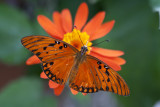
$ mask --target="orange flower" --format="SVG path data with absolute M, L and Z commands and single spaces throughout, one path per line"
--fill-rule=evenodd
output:
M 111 29 L 112 29 L 115 22 L 114 20 L 104 23 L 102 23 L 105 17 L 105 13 L 104 11 L 100 12 L 93 17 L 88 23 L 86 23 L 88 16 L 88 7 L 86 3 L 81 3 L 81 4 L 78 9 L 75 17 L 74 24 L 72 24 L 72 19 L 70 11 L 67 9 L 62 10 L 62 12 L 61 13 L 57 12 L 57 11 L 53 13 L 53 21 L 50 20 L 46 17 L 42 15 L 39 15 L 37 18 L 39 23 L 42 27 L 49 35 L 53 37 L 64 41 L 74 46 L 79 50 L 82 45 L 82 43 L 77 38 L 81 37 L 83 44 L 87 44 L 85 43 L 87 42 L 89 50 L 88 53 L 89 54 L 96 57 L 104 62 L 117 71 L 121 70 L 120 64 L 121 65 L 125 64 L 126 61 L 123 59 L 119 57 L 125 53 L 122 51 L 116 50 L 104 49 L 96 47 L 91 47 L 92 45 L 91 41 L 95 40 L 104 36 L 109 33 Z M 61 85 L 49 80 L 49 87 L 54 89 L 54 92 L 56 96 L 60 95 L 64 88 L 64 85 Z M 36 55 L 32 55 L 26 62 L 26 64 L 29 65 L 37 64 L 41 63 L 41 62 Z M 48 78 L 43 71 L 40 77 L 45 79 L 49 79 Z M 72 89 L 71 88 L 71 91 L 75 96 L 78 92 Z M 76 27 L 76 29 L 72 29 L 75 27 L 73 25 L 77 26 Z M 86 93 L 81 93 L 84 95 L 86 95 Z

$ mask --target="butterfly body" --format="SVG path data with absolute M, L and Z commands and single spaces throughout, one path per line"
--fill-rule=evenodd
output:
M 42 67 L 44 72 L 50 80 L 51 80 L 59 84 L 65 84 L 69 79 L 69 86 L 73 89 L 80 92 L 89 93 L 97 92 L 100 90 L 113 92 L 117 94 L 125 96 L 130 94 L 128 93 L 130 93 L 129 89 L 127 85 L 120 75 L 110 67 L 102 61 L 95 57 L 87 54 L 86 53 L 88 50 L 86 46 L 82 46 L 81 50 L 80 51 L 71 45 L 63 41 L 54 38 L 43 36 L 30 36 L 22 38 L 22 43 L 24 47 L 25 47 L 35 54 L 42 62 Z
M 87 49 L 86 47 L 82 47 L 81 50 L 82 51 L 80 51 L 76 54 L 73 67 L 72 67 L 69 79 L 70 84 L 72 80 L 73 82 L 73 80 L 76 76 L 80 68 L 79 68 L 82 63 L 83 65 L 84 60 L 85 62 Z M 85 71 L 84 70 L 84 72 L 85 72 Z

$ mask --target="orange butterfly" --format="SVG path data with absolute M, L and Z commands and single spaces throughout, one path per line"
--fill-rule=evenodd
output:
M 130 93 L 129 89 L 127 85 L 120 75 L 110 67 L 102 61 L 90 55 L 86 55 L 87 49 L 88 51 L 87 46 L 82 46 L 80 51 L 79 52 L 76 48 L 69 44 L 63 41 L 54 38 L 43 36 L 29 36 L 28 37 L 24 37 L 21 41 L 24 47 L 25 47 L 34 53 L 42 62 L 42 67 L 44 72 L 50 80 L 51 80 L 59 84 L 65 84 L 69 78 L 69 86 L 73 89 L 80 92 L 87 93 L 91 93 L 98 92 L 98 90 L 108 91 L 116 93 L 116 94 L 126 96 L 130 94 Z

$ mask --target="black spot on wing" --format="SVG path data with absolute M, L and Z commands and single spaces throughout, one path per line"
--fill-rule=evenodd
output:
M 101 64 L 100 60 L 99 62 L 98 60 L 97 64 Z
M 54 46 L 55 44 L 56 43 L 52 43 L 47 46 Z
M 67 48 L 67 46 L 68 45 L 64 44 L 64 48 Z
M 36 55 L 38 56 L 42 53 L 39 52 L 37 52 Z
M 53 65 L 54 63 L 55 62 L 50 62 L 50 65 Z
M 46 50 L 47 47 L 43 47 L 43 50 Z
M 108 68 L 105 64 L 104 67 L 107 71 L 109 68 L 109 66 Z
M 109 77 L 109 73 L 108 70 L 106 70 L 106 73 Z
M 64 46 L 60 46 L 59 49 L 62 49 L 63 47 Z
M 59 41 L 55 41 L 56 44 L 60 44 L 60 42 Z
M 108 77 L 107 82 L 110 82 L 110 79 Z
M 109 91 L 109 87 L 107 85 L 106 87 L 106 91 Z
M 99 69 L 101 69 L 102 68 L 100 64 L 98 68 Z

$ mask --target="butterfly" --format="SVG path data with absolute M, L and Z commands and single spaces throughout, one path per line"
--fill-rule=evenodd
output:
M 130 91 L 126 83 L 119 74 L 110 67 L 107 64 L 95 57 L 87 54 L 86 53 L 88 50 L 86 45 L 82 46 L 80 51 L 71 45 L 65 42 L 55 38 L 44 36 L 29 36 L 22 38 L 21 42 L 22 42 L 23 46 L 28 49 L 32 52 L 41 60 L 44 73 L 46 74 L 49 79 L 59 84 L 64 85 L 69 80 L 69 87 L 77 91 L 85 93 L 92 93 L 100 91 L 107 91 L 115 93 L 119 95 L 126 96 L 130 94 Z

